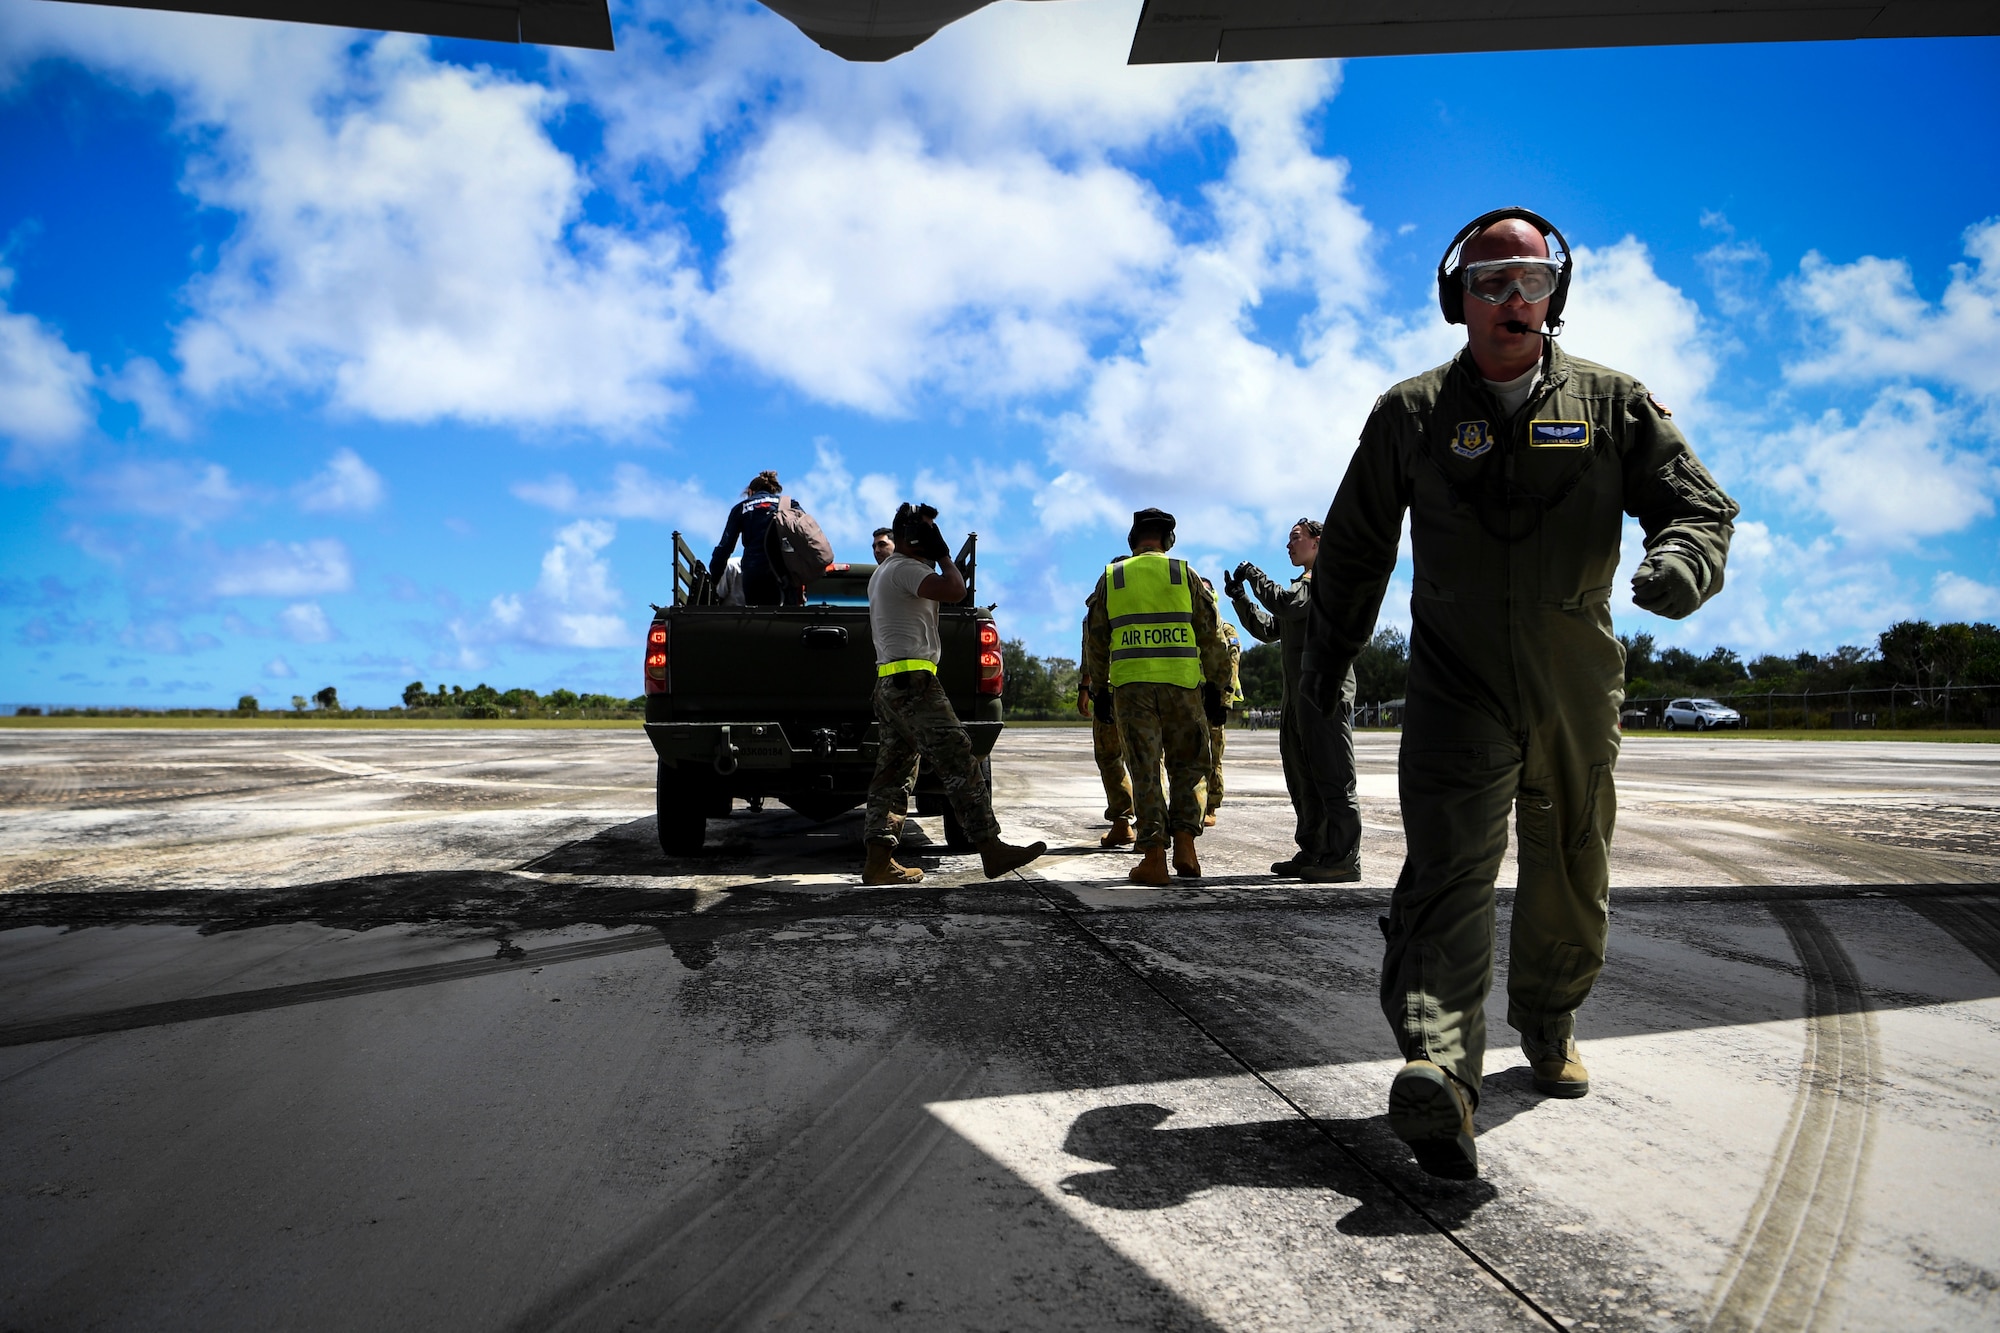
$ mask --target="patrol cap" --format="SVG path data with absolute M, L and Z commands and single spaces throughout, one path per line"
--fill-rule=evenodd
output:
M 1161 539 L 1162 549 L 1170 549 L 1174 543 L 1176 520 L 1172 514 L 1157 508 L 1149 507 L 1134 512 L 1131 528 L 1128 533 L 1128 548 L 1135 547 L 1142 533 L 1151 530 L 1157 530 Z

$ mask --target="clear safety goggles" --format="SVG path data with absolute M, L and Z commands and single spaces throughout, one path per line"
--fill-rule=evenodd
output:
M 1561 272 L 1561 265 L 1557 260 L 1521 257 L 1477 262 L 1464 265 L 1461 271 L 1461 281 L 1466 291 L 1481 301 L 1497 306 L 1505 303 L 1513 293 L 1519 292 L 1525 302 L 1532 304 L 1547 300 L 1554 294 Z

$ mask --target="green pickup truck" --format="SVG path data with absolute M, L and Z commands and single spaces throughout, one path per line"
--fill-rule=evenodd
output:
M 864 804 L 877 757 L 877 729 L 872 710 L 876 660 L 867 606 L 867 588 L 874 564 L 833 564 L 809 586 L 802 607 L 749 607 L 720 603 L 708 574 L 676 531 L 672 604 L 655 608 L 644 652 L 645 728 L 658 757 L 656 797 L 660 846 L 668 856 L 690 856 L 702 850 L 708 819 L 727 817 L 735 798 L 774 798 L 811 819 L 822 822 Z M 1000 635 L 989 608 L 975 605 L 976 532 L 955 558 L 968 584 L 964 600 L 941 608 L 941 683 L 969 733 L 974 751 L 986 763 L 1002 727 L 1003 672 Z M 969 845 L 934 776 L 925 768 L 917 781 L 916 814 L 942 816 L 947 847 L 960 851 Z

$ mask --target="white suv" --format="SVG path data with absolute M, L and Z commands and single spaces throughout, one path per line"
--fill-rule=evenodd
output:
M 1663 728 L 1670 730 L 1689 728 L 1699 731 L 1717 727 L 1741 728 L 1744 723 L 1740 713 L 1713 700 L 1701 698 L 1689 699 L 1674 699 L 1664 710 Z

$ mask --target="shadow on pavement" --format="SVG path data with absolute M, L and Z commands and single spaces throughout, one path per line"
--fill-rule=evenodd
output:
M 1063 1146 L 1067 1154 L 1106 1164 L 1111 1169 L 1073 1174 L 1059 1184 L 1064 1192 L 1097 1206 L 1124 1211 L 1177 1208 L 1206 1190 L 1227 1187 L 1328 1190 L 1361 1201 L 1336 1224 L 1341 1233 L 1366 1237 L 1431 1233 L 1433 1224 L 1383 1189 L 1379 1180 L 1329 1140 L 1381 1139 L 1386 1149 L 1393 1143 L 1384 1117 L 1310 1122 L 1293 1117 L 1271 1121 L 1161 1129 L 1173 1111 L 1153 1103 L 1133 1103 L 1087 1110 L 1074 1120 Z M 1497 1194 L 1493 1186 L 1482 1180 L 1428 1192 L 1424 1203 L 1437 1223 L 1456 1228 Z

